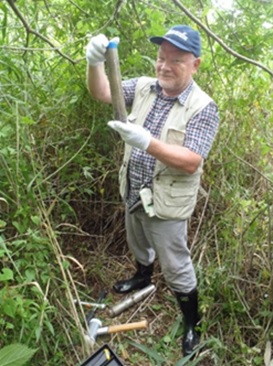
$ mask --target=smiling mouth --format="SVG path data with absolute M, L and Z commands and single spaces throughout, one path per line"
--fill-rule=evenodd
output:
M 169 79 L 171 78 L 171 75 L 167 74 L 159 74 L 159 76 L 160 78 Z

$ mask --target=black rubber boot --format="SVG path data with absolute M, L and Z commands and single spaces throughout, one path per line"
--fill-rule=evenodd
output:
M 113 287 L 114 290 L 118 293 L 119 293 L 123 294 L 128 293 L 137 289 L 141 289 L 151 284 L 151 277 L 153 273 L 153 264 L 151 264 L 147 266 L 145 266 L 137 262 L 137 270 L 133 277 L 129 279 L 125 280 L 118 281 Z
M 184 317 L 184 335 L 182 341 L 182 351 L 184 357 L 191 354 L 195 347 L 199 344 L 200 338 L 200 334 L 195 328 L 197 324 L 200 320 L 200 317 L 198 313 L 198 294 L 197 289 L 195 289 L 188 294 L 182 293 L 175 293 L 178 303 Z

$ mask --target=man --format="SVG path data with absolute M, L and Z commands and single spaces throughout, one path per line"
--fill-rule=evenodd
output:
M 194 348 L 199 342 L 199 334 L 196 327 L 200 319 L 198 312 L 198 297 L 196 277 L 187 243 L 187 221 L 193 212 L 200 183 L 203 161 L 208 155 L 218 127 L 219 120 L 217 107 L 212 99 L 198 87 L 192 78 L 200 66 L 201 43 L 199 33 L 187 25 L 178 25 L 171 28 L 163 37 L 153 37 L 149 40 L 159 46 L 156 68 L 156 78 L 141 77 L 122 82 L 126 104 L 133 107 L 126 123 L 111 121 L 107 124 L 119 133 L 125 143 L 124 161 L 120 171 L 120 192 L 126 204 L 125 220 L 128 245 L 136 260 L 137 269 L 133 277 L 118 282 L 113 286 L 117 293 L 127 293 L 147 286 L 152 280 L 154 256 L 158 257 L 166 283 L 175 295 L 184 318 L 184 332 L 182 347 L 184 356 L 191 354 Z M 104 70 L 105 53 L 109 41 L 103 34 L 90 39 L 86 52 L 88 64 L 88 88 L 93 97 L 103 102 L 111 103 L 111 95 L 108 79 Z

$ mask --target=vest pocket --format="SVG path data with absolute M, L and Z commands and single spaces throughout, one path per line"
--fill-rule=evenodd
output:
M 166 206 L 174 206 L 172 207 L 178 206 L 182 206 L 180 205 L 186 206 L 192 203 L 194 199 L 195 195 L 195 191 L 191 188 L 193 187 L 185 187 L 181 186 L 181 182 L 176 184 L 175 182 L 170 185 L 169 190 L 169 194 L 166 194 L 165 198 L 165 202 Z
M 186 133 L 182 131 L 174 128 L 169 128 L 167 132 L 167 137 L 166 142 L 170 144 L 178 145 L 182 146 L 184 142 L 185 134 Z
M 159 180 L 154 180 L 154 207 L 156 215 L 157 216 L 162 219 L 182 219 L 180 220 L 188 219 L 191 215 L 193 211 L 196 204 L 198 188 L 199 186 L 199 177 L 187 176 L 182 176 L 172 177 L 162 176 L 157 179 Z

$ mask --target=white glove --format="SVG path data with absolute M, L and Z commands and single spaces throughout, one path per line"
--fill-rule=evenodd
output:
M 149 145 L 151 140 L 151 136 L 150 132 L 142 127 L 143 126 L 138 125 L 128 122 L 124 123 L 120 121 L 109 121 L 107 125 L 119 133 L 124 142 L 130 145 L 138 148 L 142 150 L 146 150 L 147 149 Z
M 88 44 L 86 48 L 86 58 L 89 65 L 96 66 L 104 62 L 105 60 L 105 55 L 109 42 L 108 38 L 103 34 L 99 34 L 99 35 L 92 37 Z M 111 40 L 111 42 L 119 43 L 119 37 L 116 37 Z

